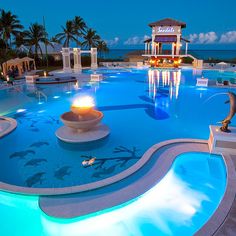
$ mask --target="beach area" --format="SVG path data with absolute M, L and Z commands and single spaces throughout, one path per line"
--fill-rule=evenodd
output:
M 190 48 L 189 53 L 197 58 L 205 60 L 213 60 L 211 61 L 217 60 L 224 61 L 235 62 L 236 60 L 236 50 L 233 49 L 231 50 L 192 50 Z M 124 60 L 127 56 L 128 54 L 137 52 L 137 54 L 141 54 L 139 53 L 144 49 L 139 49 L 110 49 L 109 52 L 105 53 L 103 56 L 104 59 L 113 59 Z

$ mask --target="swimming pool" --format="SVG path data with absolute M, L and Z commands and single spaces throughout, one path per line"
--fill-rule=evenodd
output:
M 23 235 L 43 235 L 47 236 L 51 235 L 72 236 L 104 235 L 104 231 L 108 235 L 122 236 L 135 235 L 193 235 L 208 219 L 213 213 L 217 207 L 225 191 L 226 179 L 226 174 L 223 161 L 220 156 L 194 152 L 192 153 L 186 153 L 178 156 L 171 168 L 165 176 L 157 185 L 141 196 L 129 202 L 117 207 L 99 212 L 95 214 L 69 220 L 62 220 L 49 217 L 40 211 L 37 197 L 21 196 L 2 192 L 0 196 L 0 212 L 5 216 L 1 218 L 2 225 L 0 232 L 3 235 Z M 14 227 L 9 227 L 11 221 L 14 214 Z M 35 227 L 28 227 L 30 225 Z
M 189 69 L 183 70 L 147 70 L 129 69 L 129 71 L 104 71 L 107 78 L 100 83 L 83 83 L 49 86 L 38 86 L 34 87 L 29 85 L 17 90 L 12 89 L 0 91 L 1 103 L 1 113 L 9 115 L 18 120 L 18 128 L 12 133 L 0 141 L 2 163 L 0 170 L 0 181 L 19 186 L 40 188 L 51 187 L 55 188 L 85 184 L 109 177 L 121 172 L 134 164 L 150 146 L 161 141 L 180 137 L 189 138 L 208 138 L 208 126 L 224 118 L 221 114 L 226 114 L 228 107 L 224 103 L 227 97 L 219 96 L 205 103 L 208 98 L 218 90 L 216 88 L 204 89 L 195 87 L 197 72 Z M 100 142 L 92 143 L 83 146 L 67 144 L 57 140 L 55 132 L 62 124 L 59 117 L 63 112 L 68 111 L 73 100 L 84 94 L 89 94 L 95 98 L 97 108 L 104 113 L 104 123 L 111 128 L 111 135 L 106 139 Z M 84 168 L 81 163 L 88 156 L 106 159 L 102 166 L 98 163 L 90 168 Z M 14 170 L 10 175 L 8 169 Z
M 0 174 L 0 181 L 14 185 L 32 188 L 56 188 L 67 187 L 85 184 L 101 180 L 115 175 L 127 169 L 139 160 L 147 149 L 154 144 L 165 140 L 179 138 L 192 138 L 207 139 L 209 134 L 208 126 L 223 119 L 229 108 L 223 102 L 228 99 L 225 95 L 217 96 L 210 100 L 208 98 L 218 92 L 217 88 L 195 88 L 196 78 L 206 73 L 210 73 L 213 79 L 218 76 L 217 71 L 204 72 L 190 69 L 174 70 L 159 70 L 135 69 L 119 70 L 97 70 L 97 73 L 104 72 L 105 79 L 99 83 L 81 82 L 50 86 L 34 86 L 30 85 L 20 86 L 15 89 L 0 91 L 0 115 L 7 115 L 18 120 L 18 128 L 12 133 L 0 140 L 1 159 Z M 54 133 L 62 124 L 59 118 L 62 113 L 69 110 L 72 102 L 76 97 L 82 95 L 90 95 L 94 97 L 98 109 L 104 112 L 104 123 L 108 125 L 111 130 L 110 136 L 102 141 L 81 146 L 68 144 L 58 141 Z M 67 225 L 62 222 L 58 225 L 53 219 L 49 219 L 38 209 L 38 196 L 21 196 L 2 192 L 0 196 L 1 200 L 1 206 L 4 217 L 2 232 L 6 235 L 15 235 L 9 227 L 10 217 L 14 216 L 19 222 L 18 228 L 23 235 L 31 235 L 32 229 L 24 229 L 29 222 L 39 225 L 35 228 L 35 234 L 53 235 L 52 230 L 57 230 L 57 226 L 64 232 L 68 230 L 75 235 L 78 231 L 69 230 L 77 221 Z M 216 208 L 224 192 L 224 183 L 215 197 L 209 191 L 213 188 L 209 185 L 197 190 L 201 196 L 207 195 L 207 199 L 212 199 L 214 203 L 211 208 L 197 208 L 209 217 Z M 199 188 L 192 178 L 193 186 L 188 184 L 188 180 L 178 175 L 178 170 L 170 175 L 172 183 L 183 184 L 186 191 L 191 191 L 192 187 Z M 97 164 L 88 168 L 84 168 L 81 163 L 87 155 L 105 159 L 104 165 Z M 180 225 L 173 226 L 187 231 L 196 230 L 204 222 L 200 220 L 195 227 Z M 149 227 L 156 228 L 144 220 L 141 224 L 148 228 L 143 230 L 143 235 L 147 234 Z M 189 219 L 190 224 L 192 218 L 199 214 L 197 210 Z M 227 92 L 229 89 L 222 88 L 220 92 Z M 199 201 L 205 203 L 205 197 Z M 167 218 L 157 217 L 161 221 Z M 204 172 L 203 178 L 209 176 Z M 185 192 L 181 192 L 183 197 Z

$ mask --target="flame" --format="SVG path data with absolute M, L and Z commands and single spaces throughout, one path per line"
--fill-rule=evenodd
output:
M 89 96 L 84 96 L 86 97 L 82 97 L 75 100 L 72 105 L 74 107 L 89 107 L 87 108 L 91 107 L 94 107 L 95 105 L 94 100 L 93 98 Z

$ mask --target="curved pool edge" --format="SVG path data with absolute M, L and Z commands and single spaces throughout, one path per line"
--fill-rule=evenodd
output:
M 218 207 L 214 213 L 210 218 L 195 234 L 196 236 L 200 236 L 215 235 L 219 229 L 223 226 L 226 219 L 232 207 L 236 194 L 236 171 L 234 165 L 234 164 L 229 153 L 223 153 L 222 156 L 225 163 L 227 175 L 227 179 L 226 188 L 224 195 Z
M 9 134 L 17 128 L 17 121 L 15 119 L 4 116 L 0 116 L 0 119 L 2 119 L 9 123 L 9 127 L 8 128 L 3 130 L 4 131 L 0 131 L 0 138 L 2 138 L 7 135 Z
M 150 147 L 136 163 L 127 169 L 115 175 L 101 180 L 86 184 L 75 186 L 66 187 L 60 188 L 33 188 L 14 185 L 3 182 L 0 182 L 0 190 L 3 191 L 14 193 L 32 195 L 46 195 L 48 196 L 63 195 L 88 191 L 108 186 L 128 177 L 136 172 L 146 164 L 157 150 L 165 146 L 176 143 L 207 143 L 207 140 L 189 139 L 173 139 L 171 140 L 167 140 L 156 144 Z
M 148 164 L 132 175 L 122 180 L 111 185 L 85 192 L 82 192 L 68 195 L 54 196 L 41 196 L 39 199 L 39 205 L 41 209 L 47 216 L 52 217 L 66 219 L 81 217 L 93 214 L 97 212 L 111 208 L 115 206 L 121 205 L 142 195 L 153 187 L 164 177 L 171 167 L 177 156 L 183 153 L 190 152 L 202 152 L 209 153 L 208 145 L 206 140 L 188 140 L 181 139 L 177 140 L 169 140 L 152 146 L 144 155 L 147 158 L 151 159 L 149 165 Z M 169 144 L 171 146 L 166 148 Z

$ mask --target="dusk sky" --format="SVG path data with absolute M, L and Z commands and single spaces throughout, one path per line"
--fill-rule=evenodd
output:
M 34 22 L 42 23 L 43 16 L 45 17 L 47 30 L 50 36 L 54 35 L 61 32 L 61 25 L 65 24 L 66 20 L 72 19 L 76 15 L 81 16 L 90 27 L 95 29 L 102 38 L 106 40 L 109 46 L 117 48 L 138 47 L 142 46 L 143 39 L 151 34 L 148 23 L 169 17 L 186 22 L 187 26 L 183 33 L 185 37 L 190 39 L 195 47 L 202 43 L 202 47 L 209 48 L 236 49 L 236 0 L 178 0 L 167 0 L 169 1 L 151 0 L 147 1 L 141 0 L 92 0 L 88 1 L 84 0 L 51 1 L 45 0 L 36 1 L 28 0 L 0 0 L 0 9 L 8 10 L 17 15 L 25 27 Z

